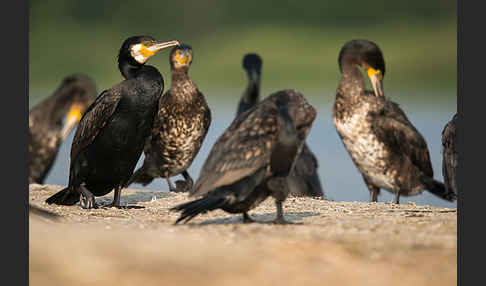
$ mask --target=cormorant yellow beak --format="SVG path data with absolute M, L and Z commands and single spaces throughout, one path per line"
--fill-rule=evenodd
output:
M 65 123 L 61 132 L 61 137 L 63 141 L 67 138 L 73 128 L 78 124 L 81 119 L 82 115 L 81 106 L 77 104 L 73 104 L 70 109 L 66 117 Z
M 380 70 L 376 70 L 370 67 L 367 71 L 368 77 L 369 77 L 372 84 L 375 95 L 376 96 L 384 96 L 382 82 L 382 77 L 381 72 Z

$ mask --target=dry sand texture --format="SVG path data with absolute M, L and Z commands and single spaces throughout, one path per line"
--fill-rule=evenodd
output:
M 167 211 L 171 207 L 188 200 L 187 194 L 175 194 L 164 191 L 123 190 L 121 202 L 130 206 L 141 206 L 145 208 L 84 210 L 79 205 L 67 207 L 45 204 L 43 200 L 62 188 L 58 186 L 32 184 L 29 189 L 29 200 L 31 204 L 48 210 L 60 216 L 57 220 L 50 220 L 33 214 L 29 216 L 29 256 L 30 285 L 120 285 L 236 285 L 409 285 L 447 286 L 457 284 L 457 210 L 411 204 L 395 205 L 387 203 L 335 202 L 309 198 L 288 198 L 284 205 L 285 217 L 303 225 L 241 224 L 241 216 L 228 214 L 218 210 L 197 217 L 186 225 L 173 226 L 178 214 Z M 274 200 L 268 199 L 249 214 L 259 221 L 269 221 L 275 218 Z M 98 203 L 108 204 L 112 199 L 112 194 L 97 199 Z

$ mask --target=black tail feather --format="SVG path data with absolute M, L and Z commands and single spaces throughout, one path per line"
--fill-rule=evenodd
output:
M 66 205 L 73 205 L 80 201 L 80 196 L 78 192 L 70 190 L 72 188 L 68 186 L 55 194 L 48 198 L 45 202 L 49 204 Z
M 185 219 L 185 223 L 186 223 L 199 214 L 214 210 L 222 207 L 227 204 L 229 199 L 225 196 L 217 195 L 208 195 L 196 200 L 181 204 L 170 209 L 172 211 L 180 211 L 181 215 L 180 216 L 175 223 L 176 224 Z
M 422 183 L 425 185 L 427 190 L 433 194 L 441 198 L 450 202 L 455 202 L 453 201 L 457 200 L 457 196 L 452 190 L 446 189 L 445 185 L 442 183 L 430 177 L 426 176 L 422 176 L 421 179 Z
M 145 169 L 145 168 L 142 167 L 137 170 L 133 174 L 128 182 L 125 187 L 127 187 L 131 184 L 134 183 L 138 183 L 143 185 L 144 186 L 148 185 L 149 184 L 153 181 L 154 177 L 147 173 Z

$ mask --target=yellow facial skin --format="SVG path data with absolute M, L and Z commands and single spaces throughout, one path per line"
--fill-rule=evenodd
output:
M 372 76 L 377 76 L 382 73 L 381 72 L 380 70 L 376 70 L 370 67 L 369 69 L 368 67 L 367 73 L 369 78 L 372 78 Z
M 182 51 L 178 50 L 175 53 L 174 58 L 175 62 L 179 65 L 184 65 L 190 61 L 192 57 L 193 56 L 189 53 L 188 52 L 185 56 L 184 53 Z
M 66 117 L 65 123 L 63 128 L 61 132 L 61 137 L 63 141 L 67 138 L 69 134 L 76 124 L 78 124 L 82 117 L 82 114 L 83 110 L 82 106 L 78 104 L 73 104 L 75 105 L 72 105 Z
M 74 120 L 72 121 L 78 122 L 80 121 L 82 116 L 82 112 L 79 106 L 75 105 L 73 105 L 70 110 L 67 116 L 67 121 L 69 121 Z
M 155 54 L 155 51 L 151 51 L 146 45 L 142 44 L 141 45 L 141 49 L 140 47 L 139 53 L 146 58 L 149 58 Z

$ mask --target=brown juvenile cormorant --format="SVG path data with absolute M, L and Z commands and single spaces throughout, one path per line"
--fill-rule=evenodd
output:
M 159 102 L 158 113 L 155 119 L 151 134 L 144 148 L 145 159 L 142 167 L 134 173 L 128 184 L 139 183 L 146 185 L 156 178 L 161 177 L 167 180 L 170 191 L 178 192 L 189 191 L 193 186 L 193 181 L 187 170 L 198 153 L 210 126 L 211 120 L 211 113 L 204 96 L 198 89 L 196 85 L 187 74 L 193 58 L 192 48 L 186 44 L 171 49 L 170 60 L 172 79 L 170 88 L 161 98 Z M 182 173 L 185 181 L 180 180 L 176 181 L 176 187 L 173 186 L 169 178 Z
M 150 133 L 158 101 L 163 91 L 164 83 L 162 76 L 156 68 L 145 64 L 148 59 L 160 50 L 179 44 L 177 41 L 159 42 L 148 36 L 135 36 L 125 40 L 119 52 L 118 59 L 118 67 L 125 80 L 102 92 L 88 108 L 81 119 L 74 138 L 71 149 L 71 155 L 69 181 L 68 187 L 55 194 L 45 201 L 50 204 L 72 205 L 80 201 L 83 208 L 96 208 L 95 196 L 103 196 L 115 189 L 114 199 L 111 206 L 119 207 L 121 189 L 129 179 L 143 150 L 144 144 Z
M 457 196 L 457 190 L 456 171 L 458 159 L 457 146 L 456 128 L 457 120 L 457 112 L 450 121 L 446 125 L 443 130 L 442 135 L 442 156 L 443 154 L 442 171 L 446 190 L 454 192 Z
M 275 223 L 287 223 L 283 216 L 282 202 L 286 199 L 289 191 L 286 179 L 289 174 L 316 117 L 316 111 L 299 92 L 292 90 L 284 90 L 272 94 L 252 108 L 238 116 L 218 139 L 212 148 L 203 166 L 191 196 L 203 196 L 193 201 L 179 205 L 171 209 L 182 213 L 176 222 L 189 221 L 198 214 L 217 209 L 221 209 L 230 213 L 242 213 L 244 223 L 253 221 L 246 213 L 270 196 L 275 197 L 277 212 Z
M 381 187 L 395 194 L 395 203 L 399 203 L 400 195 L 408 196 L 420 194 L 425 189 L 437 196 L 448 201 L 453 201 L 457 198 L 454 193 L 446 190 L 443 183 L 433 179 L 433 171 L 426 142 L 397 104 L 384 98 L 382 82 L 385 72 L 385 65 L 382 53 L 376 44 L 367 40 L 352 40 L 344 45 L 339 54 L 338 60 L 341 76 L 333 110 L 333 118 L 337 131 L 353 161 L 362 175 L 371 195 L 371 201 L 376 202 Z M 372 83 L 373 91 L 365 90 L 364 78 L 359 67 L 365 70 Z
M 287 180 L 289 184 L 290 194 L 296 196 L 324 197 L 324 193 L 321 184 L 319 176 L 317 172 L 318 164 L 318 160 L 305 142 L 298 158 L 295 166 Z M 239 102 L 236 116 L 256 105 L 259 101 L 260 82 L 262 62 L 261 58 L 258 54 L 252 53 L 244 55 L 243 62 L 243 67 L 248 75 L 249 83 Z
M 42 184 L 46 176 L 53 164 L 61 144 L 67 137 L 71 131 L 81 118 L 82 114 L 90 104 L 95 100 L 97 92 L 95 84 L 89 77 L 79 74 L 74 74 L 64 78 L 57 90 L 50 96 L 31 109 L 29 113 L 29 183 L 35 183 Z

